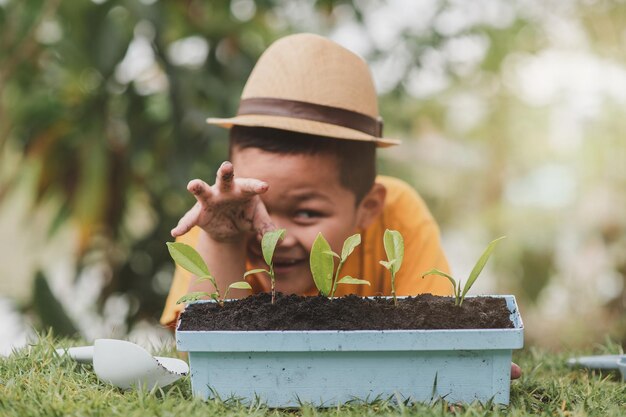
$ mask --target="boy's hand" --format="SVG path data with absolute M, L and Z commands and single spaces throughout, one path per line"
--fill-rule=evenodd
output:
M 233 166 L 230 162 L 224 162 L 218 170 L 215 185 L 210 186 L 204 181 L 197 179 L 190 181 L 187 188 L 197 199 L 196 204 L 179 220 L 178 224 L 171 232 L 172 237 L 177 237 L 186 233 L 195 226 L 202 228 L 213 240 L 224 243 L 237 241 L 249 233 L 254 233 L 261 238 L 262 234 L 275 228 L 259 195 L 267 191 L 268 184 L 260 180 L 248 178 L 235 178 Z
M 511 365 L 511 380 L 517 379 L 521 377 L 522 373 L 520 366 L 512 362 Z

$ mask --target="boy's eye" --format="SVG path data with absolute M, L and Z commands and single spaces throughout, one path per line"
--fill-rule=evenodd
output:
M 312 210 L 299 210 L 295 212 L 295 216 L 293 216 L 297 219 L 302 219 L 306 220 L 321 217 L 322 215 L 320 212 Z

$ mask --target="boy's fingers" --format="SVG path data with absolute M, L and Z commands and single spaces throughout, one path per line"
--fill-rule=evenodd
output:
M 211 188 L 208 184 L 203 181 L 198 179 L 194 179 L 188 183 L 187 189 L 196 197 L 197 201 L 201 204 L 206 205 L 212 194 Z
M 229 162 L 225 160 L 219 168 L 217 173 L 216 184 L 221 192 L 226 192 L 231 191 L 232 187 L 233 187 L 234 171 L 233 165 Z
M 196 225 L 199 212 L 201 209 L 201 205 L 197 202 L 179 221 L 176 227 L 171 230 L 171 236 L 175 238 L 184 234 L 188 232 L 192 228 Z
M 254 228 L 256 229 L 256 236 L 260 243 L 261 240 L 262 242 L 263 235 L 266 233 L 277 229 L 273 222 L 269 221 L 268 222 L 264 222 L 260 223 L 258 227 Z
M 256 206 L 252 226 L 255 231 L 260 242 L 264 233 L 277 229 L 276 228 L 270 217 L 264 204 L 261 202 L 259 197 L 256 198 L 259 198 L 259 202 Z
M 512 362 L 511 365 L 511 374 L 510 379 L 512 380 L 520 378 L 522 374 L 522 370 L 521 370 L 520 366 Z
M 251 197 L 255 195 L 265 193 L 268 189 L 268 184 L 263 181 L 255 179 L 238 179 L 237 184 L 243 195 L 247 197 Z

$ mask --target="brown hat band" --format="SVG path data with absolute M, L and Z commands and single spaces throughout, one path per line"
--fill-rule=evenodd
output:
M 293 100 L 273 98 L 249 98 L 240 100 L 240 104 L 237 115 L 266 115 L 287 117 L 317 121 L 340 126 L 363 132 L 375 137 L 382 137 L 383 122 L 381 118 L 376 119 L 362 113 L 335 107 Z

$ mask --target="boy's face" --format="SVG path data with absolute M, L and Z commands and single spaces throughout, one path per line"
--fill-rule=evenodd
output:
M 277 291 L 300 294 L 314 287 L 309 265 L 309 254 L 313 243 L 318 233 L 322 233 L 336 253 L 340 253 L 344 239 L 354 233 L 359 225 L 359 209 L 355 206 L 355 194 L 340 184 L 338 162 L 333 155 L 286 155 L 267 152 L 255 148 L 235 149 L 232 154 L 232 162 L 237 176 L 241 178 L 255 178 L 269 183 L 269 190 L 260 196 L 276 227 L 286 229 L 286 236 L 277 248 L 273 258 Z M 260 245 L 257 239 L 250 239 L 247 246 L 248 258 L 256 269 L 266 267 L 262 257 Z

